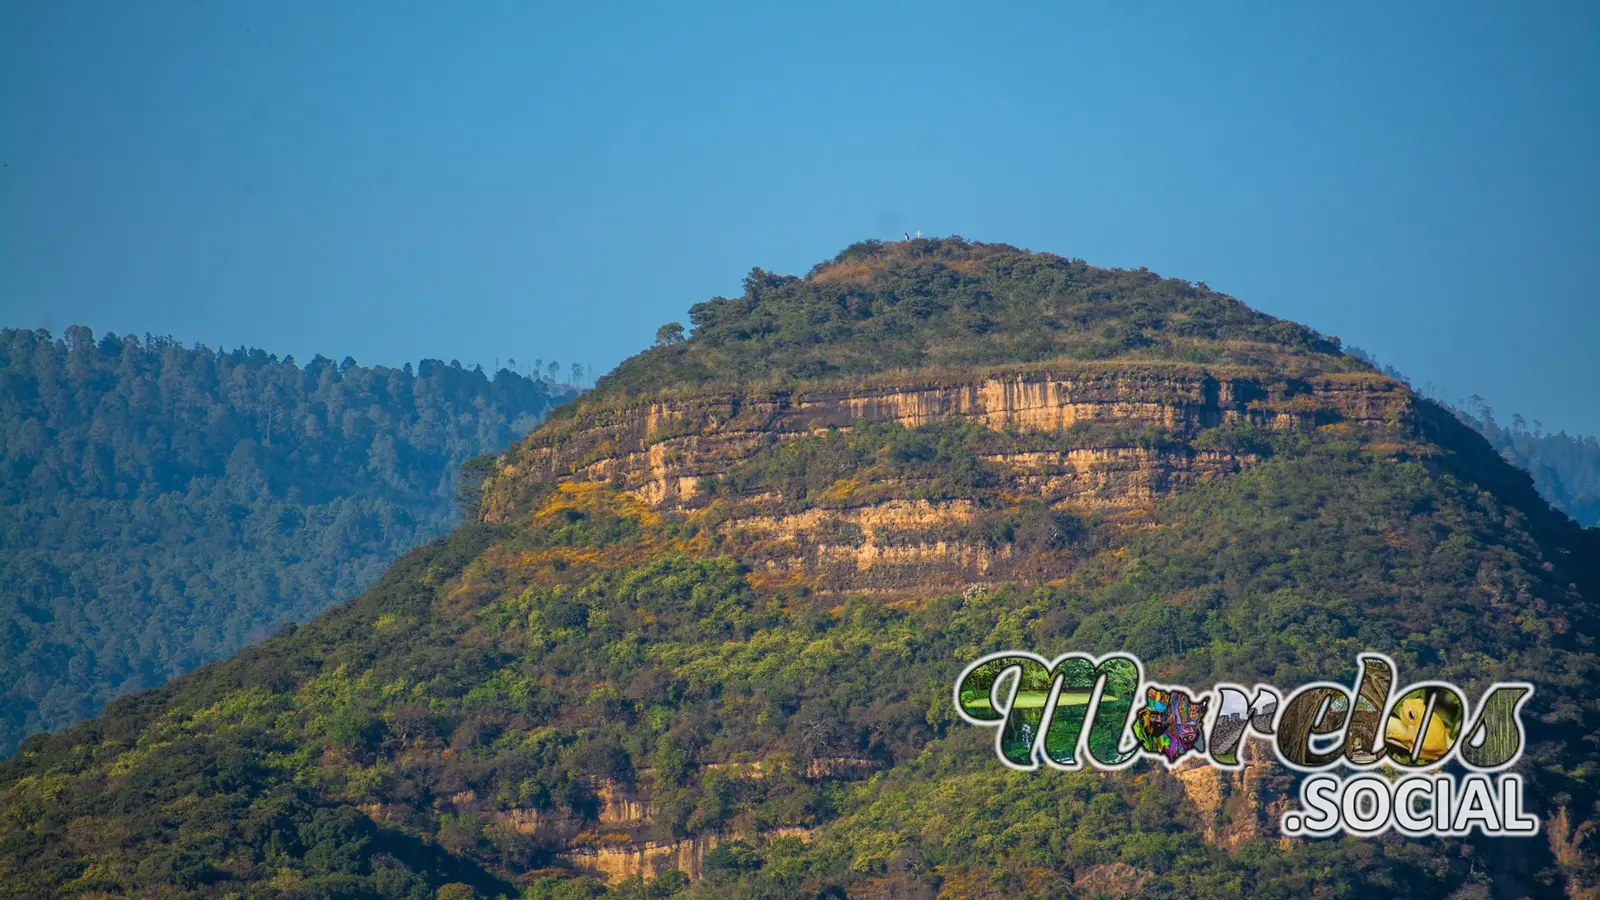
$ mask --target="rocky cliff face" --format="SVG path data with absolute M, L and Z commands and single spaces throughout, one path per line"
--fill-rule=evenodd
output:
M 767 578 L 823 591 L 907 592 L 1045 572 L 1048 561 L 974 536 L 983 512 L 970 500 L 919 497 L 913 486 L 873 486 L 871 501 L 852 502 L 845 484 L 836 503 L 787 512 L 782 494 L 744 496 L 709 515 L 712 484 L 732 467 L 766 448 L 807 435 L 877 422 L 916 427 L 940 421 L 972 421 L 994 431 L 1056 438 L 1044 449 L 985 455 L 1005 476 L 998 493 L 1011 503 L 1034 501 L 1062 510 L 1093 511 L 1134 524 L 1154 501 L 1205 479 L 1237 472 L 1257 460 L 1253 453 L 1194 447 L 1189 440 L 1207 429 L 1247 422 L 1275 429 L 1310 429 L 1343 423 L 1399 425 L 1413 416 L 1411 395 L 1400 383 L 1375 374 L 1340 374 L 1311 379 L 1285 379 L 1243 369 L 1148 364 L 1136 367 L 1077 366 L 989 375 L 955 383 L 931 383 L 911 378 L 854 389 L 823 388 L 695 396 L 583 411 L 577 417 L 550 424 L 503 458 L 482 515 L 490 523 L 509 523 L 528 510 L 527 499 L 539 485 L 572 481 L 600 483 L 627 490 L 656 510 L 704 524 Z
M 1153 366 L 1146 372 L 1111 369 L 1084 374 L 1043 372 L 994 377 L 962 384 L 694 397 L 593 410 L 548 426 L 508 453 L 485 518 L 492 523 L 515 517 L 517 485 L 573 478 L 619 482 L 658 508 L 693 506 L 701 479 L 715 476 L 762 445 L 820 430 L 849 428 L 861 422 L 893 422 L 911 427 L 946 419 L 971 419 L 992 429 L 1063 434 L 1079 423 L 1114 423 L 1153 427 L 1184 433 L 1245 420 L 1281 429 L 1313 427 L 1337 422 L 1398 423 L 1411 415 L 1411 395 L 1400 383 L 1376 374 L 1333 375 L 1314 380 L 1289 380 L 1181 367 L 1166 371 Z M 1095 454 L 1066 454 L 1007 460 L 1025 474 L 1115 472 L 1130 454 L 1110 452 Z M 1145 499 L 1140 480 L 1108 476 L 1050 483 L 1039 492 L 1047 498 L 1085 497 L 1093 487 L 1112 486 L 1106 505 Z

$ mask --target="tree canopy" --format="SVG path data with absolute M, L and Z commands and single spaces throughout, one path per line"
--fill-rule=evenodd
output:
M 432 360 L 397 369 L 317 357 L 304 366 L 253 348 L 224 352 L 180 345 L 170 338 L 103 335 L 75 325 L 58 339 L 42 331 L 0 330 L 0 755 L 8 754 L 24 735 L 92 715 L 115 695 L 153 686 L 269 634 L 284 622 L 302 620 L 370 585 L 399 553 L 443 533 L 456 522 L 454 476 L 461 463 L 486 451 L 498 451 L 536 424 L 554 401 L 547 384 L 502 370 L 493 376 Z
M 1035 363 L 1055 359 L 1169 359 L 1279 367 L 1300 371 L 1342 371 L 1366 365 L 1342 354 L 1338 342 L 1302 325 L 1268 316 L 1205 286 L 1140 270 L 1105 269 L 1050 254 L 950 237 L 854 244 L 801 277 L 754 269 L 745 277 L 742 296 L 713 298 L 690 308 L 691 336 L 681 341 L 669 324 L 658 331 L 656 345 L 628 360 L 596 384 L 595 398 L 639 396 L 668 387 L 855 377 L 898 370 L 954 370 L 983 365 Z

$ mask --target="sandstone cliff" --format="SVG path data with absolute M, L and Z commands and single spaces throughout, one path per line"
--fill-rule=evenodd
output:
M 997 494 L 1010 504 L 1033 501 L 1061 510 L 1090 511 L 1136 523 L 1153 502 L 1199 481 L 1236 472 L 1257 460 L 1253 453 L 1196 447 L 1192 440 L 1206 430 L 1246 422 L 1282 431 L 1344 425 L 1405 425 L 1413 414 L 1411 393 L 1392 379 L 1366 372 L 1293 380 L 1240 368 L 1163 364 L 1116 367 L 1083 364 L 985 375 L 958 383 L 936 383 L 911 375 L 854 389 L 831 387 L 706 395 L 582 409 L 577 415 L 551 423 L 502 458 L 498 472 L 486 491 L 483 519 L 506 524 L 529 511 L 528 500 L 541 486 L 564 482 L 604 483 L 629 491 L 657 511 L 706 525 L 738 556 L 776 581 L 827 591 L 856 590 L 899 593 L 1016 576 L 1051 577 L 1049 561 L 986 542 L 973 535 L 983 511 L 970 498 L 920 499 L 913 486 L 839 484 L 837 502 L 789 512 L 780 493 L 744 496 L 708 512 L 714 481 L 747 458 L 786 441 L 831 430 L 847 431 L 864 423 L 893 423 L 912 428 L 942 421 L 969 421 L 991 430 L 1051 439 L 1026 451 L 989 454 L 983 458 L 1005 474 Z

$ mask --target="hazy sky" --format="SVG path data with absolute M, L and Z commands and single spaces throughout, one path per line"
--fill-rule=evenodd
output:
M 751 266 L 798 274 L 854 241 L 912 230 L 996 241 L 1200 281 L 1362 347 L 1451 399 L 1481 393 L 1504 421 L 1516 410 L 1553 428 L 1600 433 L 1600 3 L 975 4 L 606 4 L 335 2 L 15 2 L 0 7 L 0 325 L 169 333 L 183 340 L 392 364 L 429 357 L 476 362 L 540 357 L 607 368 L 648 343 L 657 326 L 711 295 L 735 293 Z

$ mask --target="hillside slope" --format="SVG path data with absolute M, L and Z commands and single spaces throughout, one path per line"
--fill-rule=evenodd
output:
M 317 359 L 303 368 L 258 350 L 223 352 L 178 346 L 169 339 L 106 335 L 97 342 L 87 328 L 73 327 L 60 339 L 26 330 L 0 330 L 0 756 L 8 756 L 24 736 L 94 715 L 114 696 L 160 684 L 365 589 L 399 553 L 444 534 L 455 522 L 454 475 L 466 458 L 501 450 L 536 423 L 555 400 L 544 383 L 501 372 L 492 382 L 481 373 L 426 360 L 420 373 Z
M 1465 423 L 1484 436 L 1503 458 L 1530 474 L 1539 493 L 1549 503 L 1586 527 L 1600 526 L 1600 441 L 1593 436 L 1570 435 L 1565 432 L 1547 433 L 1539 422 L 1529 423 L 1519 414 L 1513 414 L 1510 425 L 1497 423 L 1493 411 L 1480 396 L 1474 396 L 1448 404 L 1433 397 Z M 1349 352 L 1412 388 L 1412 382 L 1391 366 L 1382 365 L 1360 349 L 1352 347 Z
M 1537 427 L 1530 430 L 1518 414 L 1509 427 L 1496 422 L 1491 410 L 1483 403 L 1473 404 L 1469 402 L 1465 410 L 1457 410 L 1458 416 L 1488 439 L 1493 447 L 1509 462 L 1529 472 L 1541 494 L 1553 505 L 1586 526 L 1600 526 L 1600 441 L 1592 436 L 1572 436 L 1563 432 L 1545 433 Z
M 59 735 L 34 737 L 0 772 L 0 896 L 629 897 L 1488 896 L 1562 896 L 1596 889 L 1596 698 L 1600 536 L 1549 510 L 1529 481 L 1458 420 L 1301 326 L 1274 320 L 1197 286 L 995 246 L 951 240 L 858 245 L 799 280 L 753 273 L 744 296 L 696 306 L 694 337 L 638 355 L 503 455 L 482 487 L 476 521 L 405 557 L 362 597 Z M 1163 683 L 1350 680 L 1360 650 L 1387 651 L 1409 678 L 1444 677 L 1475 693 L 1496 678 L 1535 680 L 1524 774 L 1548 838 L 1535 841 L 1279 840 L 1273 815 L 1292 779 L 1272 765 L 1178 775 L 1147 765 L 1116 774 L 1006 771 L 993 760 L 991 735 L 957 722 L 950 687 L 966 662 L 995 649 L 1137 653 Z

